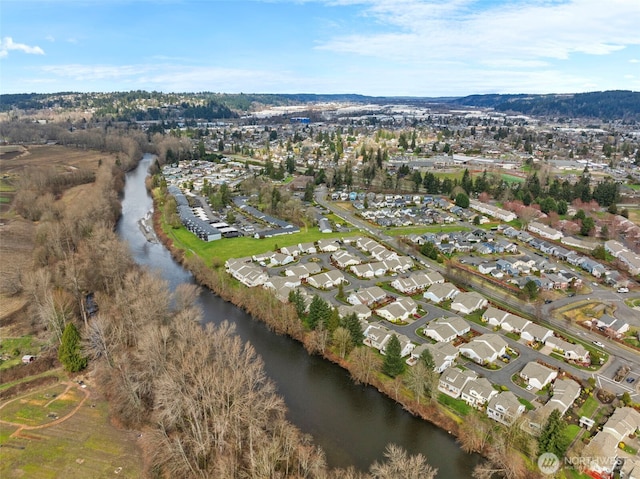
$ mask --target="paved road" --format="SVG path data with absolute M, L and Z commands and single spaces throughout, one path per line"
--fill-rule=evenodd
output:
M 632 370 L 631 376 L 640 378 L 640 355 L 636 352 L 604 337 L 567 321 L 554 317 L 554 310 L 580 300 L 595 300 L 616 305 L 616 317 L 635 325 L 640 325 L 640 313 L 630 308 L 624 303 L 624 299 L 640 297 L 636 294 L 623 294 L 601 287 L 594 287 L 590 294 L 563 298 L 541 306 L 538 314 L 541 324 L 558 329 L 585 342 L 599 341 L 605 344 L 605 350 L 611 355 L 608 363 L 596 374 L 574 368 L 561 361 L 538 353 L 523 345 L 515 343 L 522 356 L 498 372 L 490 372 L 476 365 L 470 365 L 471 369 L 480 368 L 483 374 L 496 383 L 509 385 L 511 376 L 518 368 L 524 366 L 526 356 L 527 361 L 539 358 L 550 364 L 566 370 L 579 377 L 586 378 L 593 376 L 600 383 L 616 394 L 628 392 L 637 400 L 640 396 L 636 386 L 640 381 L 636 380 L 633 384 L 612 382 L 612 379 L 620 365 L 629 365 Z M 351 213 L 337 208 L 330 202 L 325 200 L 327 191 L 325 186 L 316 189 L 315 199 L 318 204 L 331 211 L 346 222 L 376 237 L 380 241 L 405 254 L 415 256 L 425 265 L 440 272 L 446 277 L 451 276 L 445 266 L 429 259 L 414 251 L 394 237 L 387 235 L 385 230 L 374 226 Z M 470 278 L 466 276 L 470 287 L 490 299 L 498 300 L 515 311 L 525 315 L 536 316 L 536 308 L 534 304 L 522 301 L 505 292 L 501 292 L 474 276 Z M 419 326 L 414 323 L 410 326 L 392 327 L 416 342 L 425 342 L 414 333 Z M 523 397 L 533 395 L 517 387 L 513 387 L 514 392 Z M 514 341 L 505 337 L 512 348 Z M 474 329 L 480 329 L 479 325 L 473 324 Z

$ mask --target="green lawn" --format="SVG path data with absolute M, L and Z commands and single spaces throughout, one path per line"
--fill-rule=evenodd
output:
M 525 406 L 526 410 L 529 411 L 534 410 L 535 408 L 535 407 L 532 403 L 527 400 L 523 398 L 518 398 L 518 401 Z
M 288 235 L 283 235 L 271 238 L 257 239 L 252 237 L 226 238 L 217 241 L 209 242 L 202 241 L 184 227 L 176 229 L 166 228 L 169 237 L 173 239 L 177 247 L 181 248 L 192 254 L 196 254 L 209 262 L 214 257 L 224 261 L 230 258 L 237 258 L 272 251 L 277 247 L 289 246 L 307 242 L 314 242 L 320 239 L 339 238 L 347 236 L 355 236 L 362 233 L 357 232 L 341 233 L 337 232 L 325 234 L 321 233 L 317 228 L 312 228 L 307 231 Z
M 571 444 L 573 441 L 578 435 L 582 430 L 582 428 L 578 425 L 574 424 L 570 424 L 565 428 L 563 432 L 563 436 L 565 439 L 567 444 Z
M 598 401 L 593 397 L 589 396 L 578 412 L 578 415 L 588 417 L 586 418 L 591 418 L 596 411 L 600 405 Z
M 472 407 L 462 400 L 453 398 L 443 393 L 440 393 L 438 399 L 439 402 L 445 406 L 453 410 L 463 417 L 469 414 L 472 408 Z
M 452 232 L 456 232 L 469 231 L 471 228 L 454 225 L 446 225 L 444 226 L 436 225 L 434 226 L 417 226 L 397 228 L 391 228 L 384 231 L 388 234 L 392 236 L 396 236 L 414 234 L 422 234 L 431 232 L 433 233 L 442 232 L 447 233 Z
M 501 179 L 507 183 L 521 183 L 525 181 L 525 178 L 520 177 L 507 174 L 501 174 Z

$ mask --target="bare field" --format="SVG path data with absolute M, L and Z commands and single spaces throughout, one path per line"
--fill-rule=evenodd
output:
M 7 175 L 11 178 L 19 175 L 23 171 L 25 167 L 33 168 L 42 167 L 54 167 L 64 170 L 73 169 L 75 168 L 96 171 L 98 167 L 98 163 L 100 159 L 105 160 L 114 158 L 112 154 L 89 150 L 84 150 L 55 145 L 49 145 L 45 146 L 30 146 L 24 149 L 22 153 L 18 156 L 11 152 L 0 155 L 0 169 L 3 175 Z

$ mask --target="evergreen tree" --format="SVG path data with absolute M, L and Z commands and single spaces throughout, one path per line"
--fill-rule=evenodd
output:
M 456 206 L 458 206 L 462 208 L 468 208 L 470 204 L 470 202 L 469 198 L 466 194 L 462 193 L 458 193 L 456 196 L 455 200 Z
M 566 427 L 566 424 L 562 418 L 560 412 L 557 410 L 553 410 L 550 415 L 542 431 L 538 441 L 539 449 L 540 453 L 545 452 L 549 452 L 554 454 L 560 458 L 564 457 L 568 444 L 562 433 Z
M 364 339 L 364 334 L 360 322 L 357 317 L 355 313 L 345 316 L 342 320 L 341 325 L 349 331 L 350 333 L 353 344 L 357 346 L 361 345 Z
M 74 324 L 70 322 L 66 326 L 62 335 L 61 342 L 58 352 L 58 358 L 66 370 L 70 372 L 77 372 L 83 369 L 87 366 L 87 358 L 81 355 L 80 335 Z
M 320 323 L 324 325 L 329 321 L 332 312 L 330 307 L 325 300 L 316 295 L 313 298 L 309 307 L 309 312 L 307 318 L 307 322 L 308 326 L 312 329 L 316 329 Z
M 421 354 L 419 359 L 425 366 L 429 371 L 433 371 L 435 367 L 435 363 L 433 357 L 431 353 L 428 349 L 425 349 Z
M 405 368 L 405 363 L 401 356 L 401 345 L 399 340 L 394 333 L 389 340 L 385 350 L 385 356 L 382 368 L 383 373 L 391 377 L 395 377 L 401 374 Z
M 303 297 L 301 291 L 298 289 L 292 289 L 289 294 L 289 302 L 294 305 L 298 318 L 301 319 L 304 317 L 305 311 L 305 305 Z

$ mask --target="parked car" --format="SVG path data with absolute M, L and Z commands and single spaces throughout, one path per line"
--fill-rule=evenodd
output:
M 628 377 L 626 380 L 626 382 L 630 384 L 634 382 L 635 380 L 636 379 L 632 377 Z
M 617 292 L 620 293 L 628 293 L 629 291 L 630 290 L 626 287 L 622 287 L 618 288 Z

